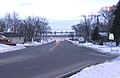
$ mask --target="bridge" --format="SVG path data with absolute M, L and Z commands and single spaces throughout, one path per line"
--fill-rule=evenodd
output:
M 59 40 L 60 41 L 66 39 L 70 39 L 74 37 L 75 36 L 75 32 L 71 31 L 51 31 L 49 32 L 43 32 L 43 40 Z
M 74 34 L 75 36 L 75 32 L 71 31 L 51 31 L 47 32 L 41 32 L 45 35 L 67 35 Z

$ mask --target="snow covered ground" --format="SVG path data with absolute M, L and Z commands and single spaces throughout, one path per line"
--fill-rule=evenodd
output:
M 70 77 L 71 78 L 120 78 L 120 73 L 119 75 L 120 71 L 120 57 L 117 58 L 109 62 L 106 62 L 102 64 L 95 65 L 88 67 L 87 67 L 80 72 Z M 107 46 L 103 45 L 105 46 L 95 45 L 91 43 L 78 44 L 77 42 L 72 42 L 75 44 L 81 46 L 93 48 L 94 50 L 107 53 L 116 54 L 120 54 L 120 47 L 112 47 L 112 50 L 111 47 Z M 15 50 L 23 49 L 27 47 L 24 46 L 36 46 L 47 43 L 45 42 L 41 43 L 35 42 L 31 42 L 33 43 L 18 44 L 15 46 L 11 46 L 3 44 L 0 44 L 0 53 L 9 52 Z
M 9 46 L 10 45 L 0 44 L 0 53 L 5 53 L 6 52 L 14 51 L 14 50 L 20 50 L 20 49 L 23 49 L 26 48 L 27 46 L 37 46 L 42 44 L 45 44 L 48 43 L 48 42 L 42 42 L 42 43 L 39 42 L 35 42 L 35 41 L 34 42 L 25 43 L 25 44 L 17 44 L 16 46 Z M 49 42 L 50 42 L 50 41 Z
M 91 48 L 97 51 L 106 53 L 115 54 L 120 54 L 120 46 L 116 47 L 117 46 L 112 47 L 104 45 L 97 45 L 90 43 L 85 43 L 83 44 L 77 44 L 77 45 Z
M 16 50 L 18 50 L 26 48 L 23 44 L 18 44 L 15 46 L 11 46 L 3 44 L 0 44 L 0 53 L 8 52 Z
M 120 56 L 118 57 L 117 58 L 113 60 L 108 62 L 108 61 L 104 63 L 96 65 L 95 65 L 88 67 L 87 67 L 80 72 L 70 77 L 71 78 L 120 78 Z M 72 42 L 75 44 L 81 46 L 93 48 L 95 50 L 102 52 L 114 54 L 120 54 L 120 46 L 118 47 L 112 47 L 112 48 L 108 46 L 95 45 L 91 43 L 87 43 L 79 44 L 76 42 Z

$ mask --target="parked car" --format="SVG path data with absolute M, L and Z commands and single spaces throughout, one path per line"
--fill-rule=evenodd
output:
M 2 35 L 0 35 L 0 43 L 8 45 L 12 45 L 14 46 L 17 45 L 9 40 L 9 39 Z

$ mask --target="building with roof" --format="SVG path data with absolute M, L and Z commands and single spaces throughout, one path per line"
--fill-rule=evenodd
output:
M 4 33 L 3 35 L 8 38 L 11 42 L 18 44 L 24 43 L 24 36 L 20 34 L 14 33 L 8 32 L 10 33 Z

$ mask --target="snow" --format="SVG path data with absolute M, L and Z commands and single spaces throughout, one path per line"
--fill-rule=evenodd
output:
M 26 48 L 23 44 L 18 44 L 15 46 L 11 46 L 3 44 L 0 44 L 0 53 L 8 52 L 16 50 L 18 50 Z
M 120 46 L 116 46 L 118 47 L 114 46 L 112 47 L 104 45 L 96 45 L 92 43 L 85 43 L 81 44 L 83 43 L 79 44 L 77 43 L 79 42 L 72 42 L 76 45 L 82 46 L 86 47 L 91 48 L 97 51 L 105 53 L 116 54 L 120 54 Z
M 108 61 L 101 64 L 95 65 L 88 67 L 87 67 L 80 72 L 70 77 L 71 78 L 120 78 L 120 73 L 119 75 L 120 71 L 120 57 L 117 58 L 113 60 L 108 62 Z M 111 47 L 105 45 L 101 46 L 103 45 L 97 45 L 90 43 L 88 43 L 78 44 L 78 42 L 74 42 L 75 45 L 87 47 L 91 48 L 97 51 L 102 52 L 113 54 L 120 54 L 120 45 L 119 47 L 115 47 L 115 46 L 111 48 Z M 0 44 L 0 53 L 8 52 L 16 50 L 18 50 L 26 48 L 26 46 L 36 46 L 47 43 L 45 42 L 40 43 L 38 42 L 31 42 L 33 43 L 18 44 L 15 46 L 11 46 L 3 44 Z
M 28 46 L 38 46 L 39 45 L 49 43 L 47 42 L 40 42 L 42 43 L 34 41 L 32 42 L 21 44 L 17 44 L 16 46 L 12 46 L 3 44 L 0 44 L 0 53 L 10 52 L 16 50 L 24 49 Z M 50 40 L 49 42 L 51 42 Z
M 94 66 L 88 67 L 82 70 L 81 72 L 74 75 L 69 78 L 120 78 L 120 60 L 115 60 L 117 61 L 110 62 L 106 62 L 102 64 L 99 64 Z
M 112 60 L 108 62 L 108 61 L 101 64 L 95 65 L 88 67 L 84 68 L 81 72 L 77 72 L 79 73 L 72 75 L 74 76 L 72 76 L 68 78 L 120 78 L 120 73 L 119 75 L 120 71 L 120 56 L 118 57 L 117 58 Z M 117 47 L 113 46 L 115 47 L 111 47 L 104 45 L 96 45 L 91 43 L 87 43 L 79 44 L 76 42 L 73 43 L 76 45 L 77 45 L 91 48 L 97 51 L 102 52 L 113 54 L 120 54 L 120 46 Z
M 43 43 L 35 42 L 30 43 L 32 42 L 28 43 L 26 43 L 23 45 L 28 46 L 37 46 L 42 44 Z

